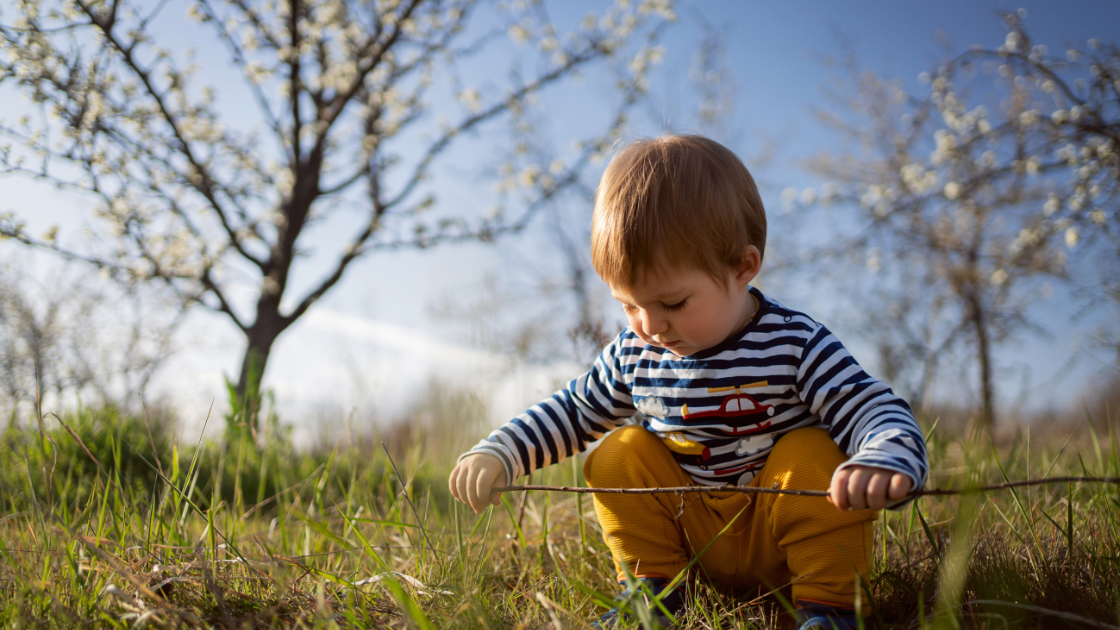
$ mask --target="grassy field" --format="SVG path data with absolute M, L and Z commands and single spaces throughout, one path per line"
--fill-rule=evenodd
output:
M 385 435 L 348 435 L 334 447 L 299 453 L 274 432 L 253 441 L 247 434 L 178 445 L 164 430 L 102 410 L 45 418 L 41 434 L 37 417 L 8 424 L 0 459 L 0 623 L 9 628 L 151 627 L 282 628 L 586 628 L 617 591 L 609 555 L 599 535 L 590 497 L 556 493 L 506 495 L 504 505 L 478 516 L 450 500 L 445 481 L 456 454 L 482 435 L 482 410 L 468 401 L 445 399 Z M 935 500 L 924 498 L 876 522 L 875 569 L 866 580 L 875 600 L 868 628 L 1114 628 L 1120 625 L 1120 487 L 1073 484 Z M 1034 437 L 1024 428 L 992 444 L 985 435 L 950 434 L 927 423 L 933 472 L 931 486 L 947 488 L 1058 475 L 1120 476 L 1119 440 L 1100 419 Z M 692 576 L 689 611 L 678 618 L 678 628 L 788 628 L 788 585 L 768 585 L 749 592 L 723 593 Z M 580 484 L 579 459 L 537 473 L 532 482 L 556 485 Z M 632 608 L 634 626 L 649 618 L 641 601 Z M 401 476 L 397 477 L 380 441 L 385 441 Z M 213 422 L 207 434 L 224 434 Z

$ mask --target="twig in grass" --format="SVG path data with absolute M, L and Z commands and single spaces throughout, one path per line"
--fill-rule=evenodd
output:
M 829 491 L 790 489 L 776 487 L 726 486 L 689 486 L 650 488 L 593 488 L 535 485 L 493 487 L 490 492 L 545 491 L 580 493 L 624 494 L 669 494 L 726 492 L 772 494 L 817 497 L 829 497 Z M 958 489 L 937 489 L 911 491 L 905 499 L 923 496 L 947 496 L 975 494 L 1020 487 L 1067 483 L 1096 483 L 1120 485 L 1120 477 L 1059 477 L 1010 482 L 992 485 Z
M 561 630 L 565 627 L 557 615 L 557 611 L 562 612 L 573 622 L 582 628 L 588 629 L 592 628 L 586 622 L 539 591 L 535 593 L 535 597 L 548 614 L 554 627 Z
M 784 584 L 759 595 L 753 599 L 745 603 L 744 606 L 750 606 L 758 604 L 771 595 L 780 591 L 809 576 L 813 572 L 809 572 L 804 575 L 794 577 L 792 580 Z M 768 584 L 765 586 L 769 587 L 772 585 Z
M 149 438 L 149 442 L 158 471 L 163 474 L 162 464 L 160 455 L 155 443 L 151 428 L 150 416 L 144 396 L 140 396 L 140 400 L 143 412 L 146 431 Z
M 251 514 L 258 509 L 277 499 L 283 495 L 305 484 L 318 474 L 324 468 L 325 464 L 320 464 L 312 473 L 303 480 L 298 482 L 287 488 L 278 492 L 272 496 L 262 501 L 251 508 L 242 515 L 239 520 L 245 520 Z
M 991 606 L 1002 606 L 1024 610 L 1044 615 L 1051 616 L 1081 624 L 1109 630 L 1120 630 L 1117 626 L 1095 620 L 1070 613 L 1052 610 L 1036 606 L 1003 601 L 999 600 L 971 600 L 960 605 L 963 607 L 977 604 Z
M 97 545 L 86 541 L 82 537 L 74 536 L 88 550 L 92 552 L 103 560 L 118 574 L 125 578 L 143 595 L 161 607 L 167 606 L 166 600 L 156 593 L 125 566 L 123 562 L 110 553 L 104 550 Z
M 230 611 L 222 594 L 221 589 L 218 585 L 209 567 L 204 564 L 201 567 L 203 574 L 203 583 L 214 599 L 218 609 L 222 612 L 223 620 L 227 623 L 233 621 Z
M 526 509 L 528 500 L 528 491 L 524 491 L 522 494 L 518 512 L 517 525 L 519 531 L 522 527 L 523 519 Z M 531 483 L 532 479 L 532 474 L 530 473 L 526 478 L 525 487 L 532 487 Z
M 90 459 L 106 477 L 107 483 L 117 487 L 118 491 L 124 492 L 114 479 L 87 447 L 84 442 L 72 428 L 68 425 L 56 414 L 52 412 L 48 412 L 48 416 L 54 417 L 59 423 L 75 440 Z
M 437 563 L 440 564 L 440 559 L 426 532 L 426 528 L 408 494 L 406 484 L 399 472 L 392 457 L 383 441 L 382 440 L 381 445 L 387 456 L 397 478 L 402 487 L 402 492 L 412 511 L 417 521 L 423 536 Z
M 44 428 L 40 387 L 40 377 L 38 360 L 36 361 L 35 370 L 35 408 L 39 432 L 39 445 L 42 456 L 43 475 L 47 482 L 46 488 L 53 488 L 53 481 L 54 467 L 53 463 L 49 476 L 46 469 L 47 457 L 45 446 L 46 434 Z M 55 451 L 55 465 L 57 462 L 57 445 Z

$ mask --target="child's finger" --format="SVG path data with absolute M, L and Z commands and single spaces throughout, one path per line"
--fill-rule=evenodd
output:
M 490 489 L 493 484 L 493 479 L 489 470 L 483 466 L 477 466 L 478 473 L 475 482 L 472 486 L 472 505 L 477 513 L 481 513 L 487 506 L 490 502 Z
M 507 485 L 505 472 L 501 470 L 491 484 L 491 488 L 500 487 Z M 494 493 L 492 492 L 490 496 L 490 504 L 497 506 L 501 504 L 501 493 Z
M 887 494 L 892 478 L 892 474 L 887 471 L 878 471 L 872 474 L 867 486 L 866 495 L 866 503 L 868 508 L 872 510 L 880 510 L 886 507 L 887 503 Z
M 900 473 L 895 473 L 891 480 L 889 492 L 891 500 L 897 500 L 905 498 L 912 488 L 912 482 L 908 476 Z
M 478 487 L 479 479 L 481 471 L 478 467 L 472 466 L 468 466 L 467 477 L 465 485 L 466 489 L 466 496 L 467 502 L 476 513 L 480 512 L 480 505 Z
M 847 489 L 849 509 L 856 510 L 867 509 L 867 504 L 866 498 L 867 492 L 867 487 L 871 473 L 867 468 L 857 466 L 852 468 L 847 485 Z
M 832 478 L 829 491 L 829 499 L 839 510 L 844 511 L 848 510 L 849 505 L 847 493 L 847 485 L 850 472 L 847 468 L 836 472 Z
M 448 483 L 449 489 L 453 497 L 458 501 L 463 502 L 463 499 L 460 493 L 459 482 L 459 478 L 461 475 L 461 466 L 457 465 L 453 470 L 449 476 Z

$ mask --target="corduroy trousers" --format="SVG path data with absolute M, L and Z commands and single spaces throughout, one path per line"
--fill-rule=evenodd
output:
M 771 494 L 747 494 L 715 491 L 698 493 L 633 495 L 595 494 L 595 508 L 607 545 L 611 549 L 620 581 L 624 578 L 623 563 L 638 577 L 674 576 L 715 539 L 696 565 L 700 573 L 719 585 L 739 588 L 760 585 L 773 589 L 792 583 L 793 600 L 852 606 L 857 595 L 857 571 L 866 578 L 871 561 L 873 510 L 841 512 L 824 498 Z M 658 436 L 639 426 L 628 425 L 613 432 L 587 457 L 583 471 L 591 487 L 650 488 L 694 485 Z M 777 442 L 763 467 L 750 486 L 827 491 L 833 472 L 847 458 L 824 429 L 806 428 L 787 433 Z M 734 519 L 730 527 L 717 539 L 718 533 Z

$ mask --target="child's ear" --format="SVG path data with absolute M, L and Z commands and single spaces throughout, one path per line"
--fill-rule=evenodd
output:
M 749 245 L 745 250 L 738 266 L 735 271 L 736 273 L 735 277 L 736 283 L 740 288 L 744 287 L 752 281 L 759 273 L 761 269 L 761 253 L 757 247 L 753 245 Z

